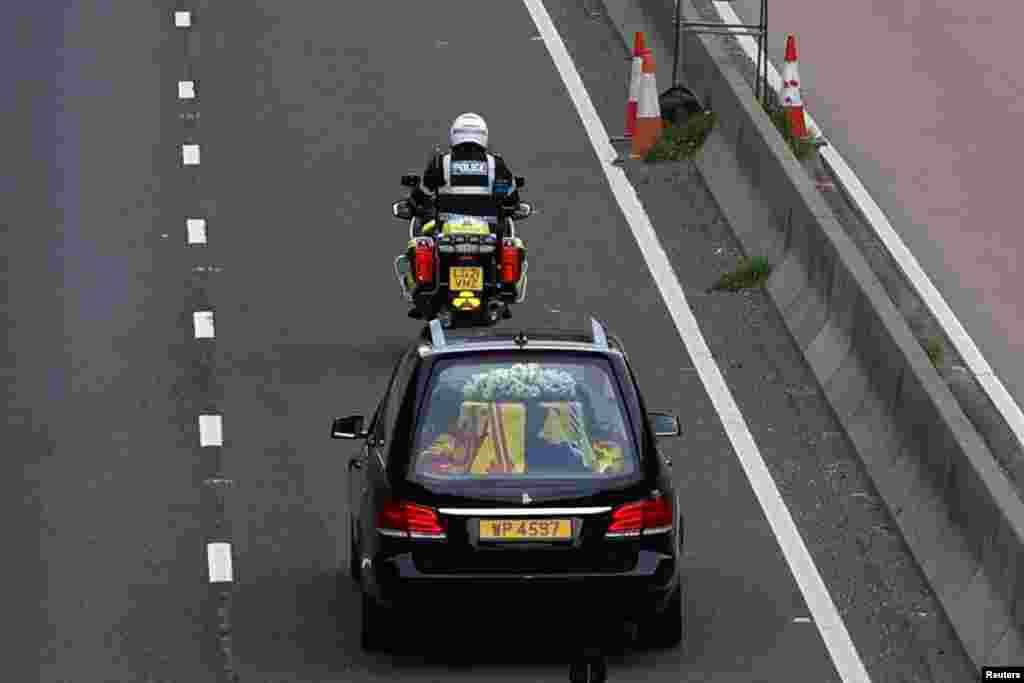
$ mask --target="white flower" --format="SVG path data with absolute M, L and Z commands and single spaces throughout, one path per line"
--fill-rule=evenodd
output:
M 484 401 L 534 399 L 544 396 L 551 398 L 571 398 L 576 396 L 576 380 L 568 373 L 554 369 L 544 368 L 535 363 L 514 365 L 508 368 L 500 368 L 484 373 L 474 374 L 462 389 L 465 398 Z

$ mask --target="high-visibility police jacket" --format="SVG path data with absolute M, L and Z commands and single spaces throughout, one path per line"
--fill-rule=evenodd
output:
M 446 154 L 433 156 L 424 173 L 419 187 L 414 189 L 411 198 L 420 206 L 430 201 L 432 192 L 438 192 L 438 210 L 443 213 L 487 217 L 496 216 L 496 198 L 503 198 L 502 202 L 508 206 L 515 206 L 520 202 L 513 176 L 501 156 L 489 153 L 486 149 L 473 143 L 465 143 L 455 146 Z

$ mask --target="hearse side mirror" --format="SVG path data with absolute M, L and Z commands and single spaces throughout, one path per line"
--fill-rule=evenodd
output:
M 401 185 L 406 187 L 413 188 L 420 186 L 420 177 L 417 175 L 403 175 L 401 179 Z
M 353 439 L 364 438 L 368 436 L 368 432 L 364 431 L 364 416 L 348 416 L 350 417 L 338 418 L 333 421 L 331 435 L 331 439 Z
M 681 435 L 681 430 L 678 418 L 670 414 L 657 412 L 652 412 L 649 414 L 652 429 L 657 437 L 676 437 Z
M 516 176 L 514 179 L 515 185 L 517 189 L 522 189 L 525 185 L 525 177 L 520 176 Z

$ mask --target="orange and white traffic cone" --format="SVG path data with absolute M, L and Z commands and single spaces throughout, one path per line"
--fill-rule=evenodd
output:
M 787 39 L 784 65 L 782 75 L 783 84 L 781 94 L 782 104 L 791 127 L 794 136 L 801 139 L 809 137 L 804 115 L 804 111 L 799 82 L 798 63 L 795 36 L 789 35 Z
M 642 72 L 642 57 L 648 50 L 645 43 L 645 35 L 641 30 L 635 33 L 627 106 L 625 130 L 625 137 L 630 138 L 635 134 L 638 106 L 639 82 Z
M 631 159 L 642 159 L 659 140 L 662 130 L 662 120 L 656 80 L 656 70 L 653 55 L 648 51 L 643 57 L 642 72 L 639 80 L 638 109 L 635 134 L 632 139 Z

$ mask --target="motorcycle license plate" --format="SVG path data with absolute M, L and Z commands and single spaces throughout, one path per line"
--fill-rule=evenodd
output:
M 453 291 L 482 291 L 483 287 L 483 267 L 451 267 L 449 274 L 449 289 Z

